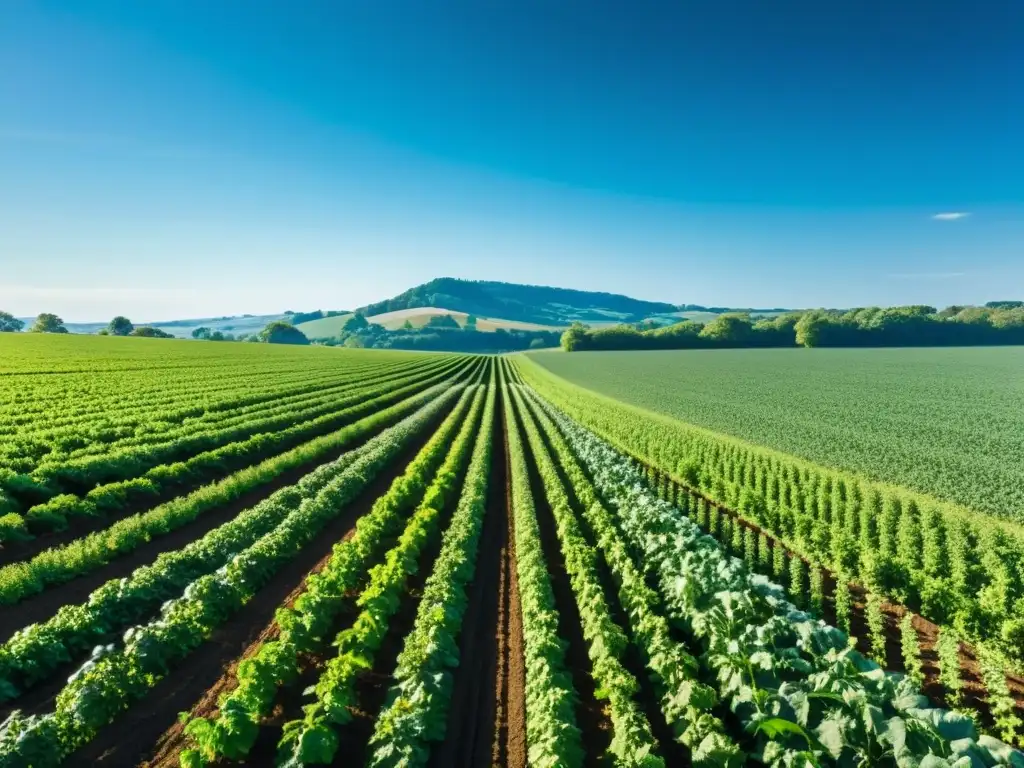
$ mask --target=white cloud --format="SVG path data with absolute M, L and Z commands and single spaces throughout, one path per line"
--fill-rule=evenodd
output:
M 941 212 L 932 216 L 932 220 L 943 221 L 953 221 L 965 218 L 971 215 L 969 212 Z

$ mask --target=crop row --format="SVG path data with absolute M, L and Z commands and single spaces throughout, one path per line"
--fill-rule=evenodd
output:
M 852 586 L 845 577 L 829 573 L 820 564 L 806 561 L 799 555 L 790 551 L 778 540 L 746 523 L 735 512 L 711 503 L 703 496 L 674 482 L 664 474 L 637 461 L 636 466 L 660 498 L 670 502 L 736 557 L 741 557 L 751 571 L 763 574 L 785 586 L 794 604 L 820 617 L 825 615 L 826 605 L 831 602 L 837 626 L 850 634 L 854 613 Z M 954 628 L 947 626 L 940 629 L 936 646 L 939 678 L 948 704 L 960 711 L 978 710 L 982 717 L 991 714 L 993 730 L 1006 742 L 1021 745 L 1020 729 L 1024 723 L 1006 680 L 1007 659 L 987 646 L 968 648 L 967 653 L 979 659 L 986 692 L 984 700 L 964 697 L 960 653 L 961 637 Z M 862 639 L 869 656 L 883 666 L 892 662 L 888 650 L 891 634 L 883 607 L 883 598 L 878 592 L 867 592 L 863 598 L 863 615 L 866 631 Z M 918 686 L 925 682 L 920 641 L 912 612 L 907 611 L 899 622 L 901 661 L 906 673 Z M 834 581 L 834 593 L 827 594 L 826 581 Z
M 388 358 L 384 359 L 333 361 L 330 366 L 318 365 L 280 370 L 268 370 L 256 359 L 242 369 L 194 366 L 170 376 L 164 371 L 148 370 L 100 375 L 94 370 L 88 375 L 52 377 L 42 376 L 26 381 L 22 376 L 6 383 L 8 388 L 0 387 L 0 397 L 7 394 L 11 398 L 0 406 L 0 424 L 7 430 L 31 432 L 78 423 L 85 427 L 130 423 L 145 424 L 150 411 L 165 411 L 176 420 L 224 409 L 266 401 L 279 393 L 285 395 L 311 391 L 327 383 L 362 375 L 375 369 L 398 371 L 424 365 L 424 360 Z
M 715 434 L 611 400 L 554 377 L 527 359 L 519 364 L 525 381 L 579 422 L 592 429 L 615 446 L 664 471 L 718 503 L 738 511 L 747 520 L 770 532 L 793 550 L 907 606 L 940 624 L 951 625 L 968 637 L 994 645 L 1016 661 L 1024 660 L 1024 532 L 1017 526 L 935 500 L 912 491 L 867 480 Z
M 313 396 L 303 408 L 292 408 L 291 413 L 251 414 L 239 424 L 230 424 L 208 430 L 198 423 L 190 429 L 172 432 L 154 443 L 130 440 L 112 445 L 101 455 L 82 454 L 65 457 L 57 456 L 38 465 L 28 477 L 18 476 L 10 477 L 4 484 L 8 489 L 27 497 L 53 495 L 62 491 L 75 491 L 101 483 L 116 481 L 136 476 L 146 469 L 219 447 L 264 432 L 273 432 L 297 421 L 312 420 L 399 386 L 415 384 L 443 373 L 460 362 L 451 359 L 442 366 L 417 371 L 397 377 L 374 378 L 358 384 L 339 398 L 336 393 Z
M 614 517 L 600 497 L 589 478 L 547 413 L 530 398 L 525 398 L 532 416 L 540 427 L 539 432 L 548 442 L 573 491 L 603 559 L 610 569 L 618 589 L 618 596 L 625 613 L 629 617 L 633 640 L 641 655 L 660 701 L 663 717 L 678 741 L 689 750 L 692 764 L 737 766 L 743 763 L 743 754 L 726 732 L 725 726 L 714 711 L 719 703 L 717 693 L 698 679 L 699 662 L 688 650 L 672 639 L 670 624 L 661 609 L 657 595 L 647 584 L 642 570 L 634 561 L 618 530 Z
M 56 697 L 55 711 L 42 715 L 25 716 L 17 712 L 7 720 L 0 742 L 0 765 L 27 763 L 38 768 L 59 764 L 170 672 L 174 665 L 206 640 L 215 629 L 257 595 L 260 588 L 286 563 L 295 558 L 306 544 L 386 467 L 433 425 L 461 388 L 451 388 L 412 415 L 373 438 L 342 462 L 343 470 L 318 491 L 291 506 L 279 524 L 233 556 L 224 566 L 191 582 L 178 597 L 163 604 L 158 618 L 126 631 L 122 645 L 99 646 Z
M 507 385 L 503 382 L 504 417 L 508 444 L 511 496 L 517 571 L 522 613 L 525 664 L 528 670 L 525 689 L 527 743 L 532 760 L 538 765 L 579 766 L 584 758 L 584 749 L 575 714 L 578 697 L 566 665 L 566 645 L 559 635 L 559 621 L 552 584 L 542 548 L 535 500 L 532 493 L 527 459 Z
M 179 550 L 162 554 L 153 564 L 138 568 L 129 578 L 109 582 L 94 591 L 84 603 L 63 606 L 50 620 L 29 626 L 14 634 L 0 649 L 0 700 L 11 698 L 48 677 L 63 664 L 74 661 L 98 643 L 107 642 L 128 626 L 152 615 L 163 602 L 176 596 L 192 581 L 223 566 L 237 553 L 279 527 L 301 500 L 319 492 L 347 469 L 368 449 L 365 445 L 308 474 L 295 485 L 275 492 L 272 496 Z
M 21 433 L 6 440 L 0 462 L 4 466 L 19 471 L 28 471 L 24 467 L 38 468 L 105 451 L 168 441 L 177 437 L 230 426 L 250 419 L 256 415 L 264 418 L 292 409 L 309 406 L 365 385 L 369 380 L 401 377 L 413 372 L 428 370 L 431 366 L 419 366 L 411 371 L 381 366 L 362 371 L 349 371 L 345 377 L 334 376 L 326 380 L 306 382 L 296 391 L 282 391 L 217 403 L 215 407 L 199 407 L 194 399 L 185 400 L 188 410 L 173 408 L 171 403 L 161 402 L 159 407 L 148 406 L 137 414 L 121 410 L 117 415 L 119 424 L 110 419 L 102 425 L 88 424 L 78 420 L 59 428 L 39 429 Z
M 554 464 L 531 416 L 526 410 L 519 389 L 513 385 L 510 396 L 516 406 L 555 524 L 563 561 L 568 574 L 593 672 L 594 683 L 608 703 L 607 707 L 613 731 L 609 751 L 616 765 L 655 768 L 665 763 L 656 753 L 656 745 L 650 724 L 635 698 L 640 685 L 623 663 L 629 639 L 614 620 L 602 586 L 598 568 L 599 552 L 589 545 Z
M 431 745 L 444 739 L 452 689 L 452 672 L 459 662 L 458 639 L 467 605 L 467 589 L 476 571 L 478 547 L 484 520 L 492 450 L 496 394 L 495 372 L 493 366 L 481 427 L 477 435 L 459 502 L 443 538 L 442 545 L 420 599 L 414 624 L 399 655 L 387 703 L 377 719 L 370 743 L 372 752 L 366 764 L 372 768 L 425 766 Z
M 242 409 L 320 391 L 327 387 L 363 379 L 368 375 L 400 373 L 424 365 L 423 361 L 393 361 L 371 365 L 359 365 L 327 371 L 290 372 L 271 376 L 246 376 L 223 378 L 223 371 L 206 372 L 174 381 L 155 379 L 148 386 L 145 380 L 131 379 L 107 394 L 85 390 L 69 396 L 47 398 L 45 389 L 35 392 L 31 404 L 13 404 L 7 412 L 0 408 L 0 434 L 8 441 L 23 440 L 43 443 L 41 449 L 69 450 L 96 440 L 107 441 L 141 432 L 165 429 L 194 419 L 216 417 Z M 14 455 L 8 442 L 3 455 Z
M 131 478 L 98 485 L 81 497 L 70 494 L 61 494 L 30 508 L 23 517 L 14 512 L 0 517 L 0 539 L 24 537 L 28 531 L 41 531 L 65 528 L 69 517 L 111 516 L 133 504 L 191 487 L 340 428 L 353 421 L 384 408 L 439 381 L 447 380 L 453 373 L 470 371 L 474 364 L 461 363 L 428 376 L 373 384 L 324 408 L 327 412 L 304 421 L 301 412 L 292 420 L 286 415 L 280 417 L 287 426 L 275 432 L 259 431 L 270 428 L 265 424 L 225 431 L 215 437 L 187 438 L 166 448 L 130 455 L 103 457 L 87 467 L 72 462 L 62 468 L 65 477 L 75 471 L 75 486 L 84 486 L 89 479 L 98 483 L 97 476 L 126 475 Z M 216 446 L 171 464 L 157 463 L 171 451 L 177 453 L 212 442 Z M 33 493 L 52 492 L 52 485 L 30 485 Z M 134 472 L 143 472 L 142 476 L 130 477 Z
M 283 472 L 307 465 L 367 437 L 382 428 L 393 424 L 435 397 L 451 384 L 442 383 L 415 394 L 396 404 L 372 413 L 348 426 L 229 476 L 223 480 L 149 510 L 120 520 L 104 530 L 95 532 L 66 545 L 45 550 L 27 562 L 15 563 L 0 568 L 0 603 L 11 604 L 50 587 L 94 570 L 157 536 L 170 532 L 248 492 L 270 483 Z
M 785 599 L 780 588 L 747 570 L 742 561 L 727 556 L 716 542 L 673 506 L 655 496 L 626 458 L 552 406 L 535 398 L 586 471 L 601 497 L 609 504 L 632 552 L 638 556 L 647 578 L 656 583 L 669 615 L 684 630 L 705 675 L 717 681 L 718 693 L 742 727 L 741 747 L 760 761 L 776 766 L 866 764 L 907 768 L 914 766 L 1022 764 L 1024 756 L 990 737 L 978 737 L 972 721 L 962 715 L 932 708 L 908 678 L 886 673 L 851 648 L 847 635 L 799 611 Z
M 420 520 L 430 513 L 437 515 L 456 482 L 476 431 L 483 399 L 483 389 L 471 386 L 462 397 L 459 404 L 402 475 L 358 522 L 353 536 L 336 545 L 330 558 L 321 571 L 307 580 L 306 589 L 291 608 L 277 612 L 278 637 L 263 644 L 254 656 L 239 663 L 236 688 L 221 699 L 216 717 L 195 719 L 185 728 L 195 747 L 181 758 L 184 765 L 201 765 L 219 757 L 242 759 L 249 753 L 257 736 L 259 719 L 267 714 L 281 685 L 293 681 L 300 671 L 301 655 L 322 649 L 337 616 L 350 593 L 358 587 L 369 564 L 379 559 L 380 549 L 396 535 L 410 509 L 416 508 L 411 520 Z M 334 696 L 342 699 L 345 691 L 340 685 Z M 404 542 L 412 522 L 402 535 Z M 391 562 L 394 556 L 389 552 L 387 560 Z M 372 583 L 377 570 L 370 577 Z

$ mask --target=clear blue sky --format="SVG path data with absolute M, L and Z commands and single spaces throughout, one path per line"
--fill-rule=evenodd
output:
M 3 0 L 0 14 L 0 307 L 24 316 L 54 310 L 71 320 L 102 319 L 121 311 L 137 320 L 292 309 L 345 308 L 383 298 L 435 276 L 448 275 L 623 292 L 642 298 L 704 304 L 794 306 L 975 302 L 1024 296 L 1024 9 L 1019 0 L 815 0 L 418 2 L 262 2 L 258 0 Z

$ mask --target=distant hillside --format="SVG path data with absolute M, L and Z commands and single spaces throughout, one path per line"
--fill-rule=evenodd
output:
M 473 281 L 450 278 L 439 278 L 413 288 L 391 299 L 363 307 L 358 310 L 368 316 L 426 307 L 436 307 L 479 316 L 551 326 L 564 326 L 576 320 L 587 322 L 618 321 L 627 322 L 638 321 L 648 316 L 675 312 L 677 308 L 673 304 L 640 300 L 616 294 L 488 281 Z
M 389 330 L 402 329 L 407 321 L 413 328 L 422 328 L 435 316 L 450 315 L 460 327 L 465 328 L 469 314 L 438 307 L 417 307 L 368 316 L 367 320 L 371 323 L 381 325 Z M 311 339 L 327 338 L 339 335 L 352 313 L 337 316 L 318 319 L 297 324 L 296 327 Z M 538 331 L 543 330 L 559 330 L 561 326 L 555 326 L 519 321 L 477 316 L 476 329 L 482 332 L 490 332 L 498 329 Z

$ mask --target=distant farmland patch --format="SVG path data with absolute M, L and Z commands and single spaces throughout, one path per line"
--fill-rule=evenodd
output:
M 703 350 L 651 352 L 594 352 L 538 355 L 534 359 L 550 371 L 587 389 L 700 426 L 827 465 L 859 472 L 870 477 L 908 487 L 1006 518 L 1024 520 L 1024 409 L 1024 348 L 1008 348 Z

